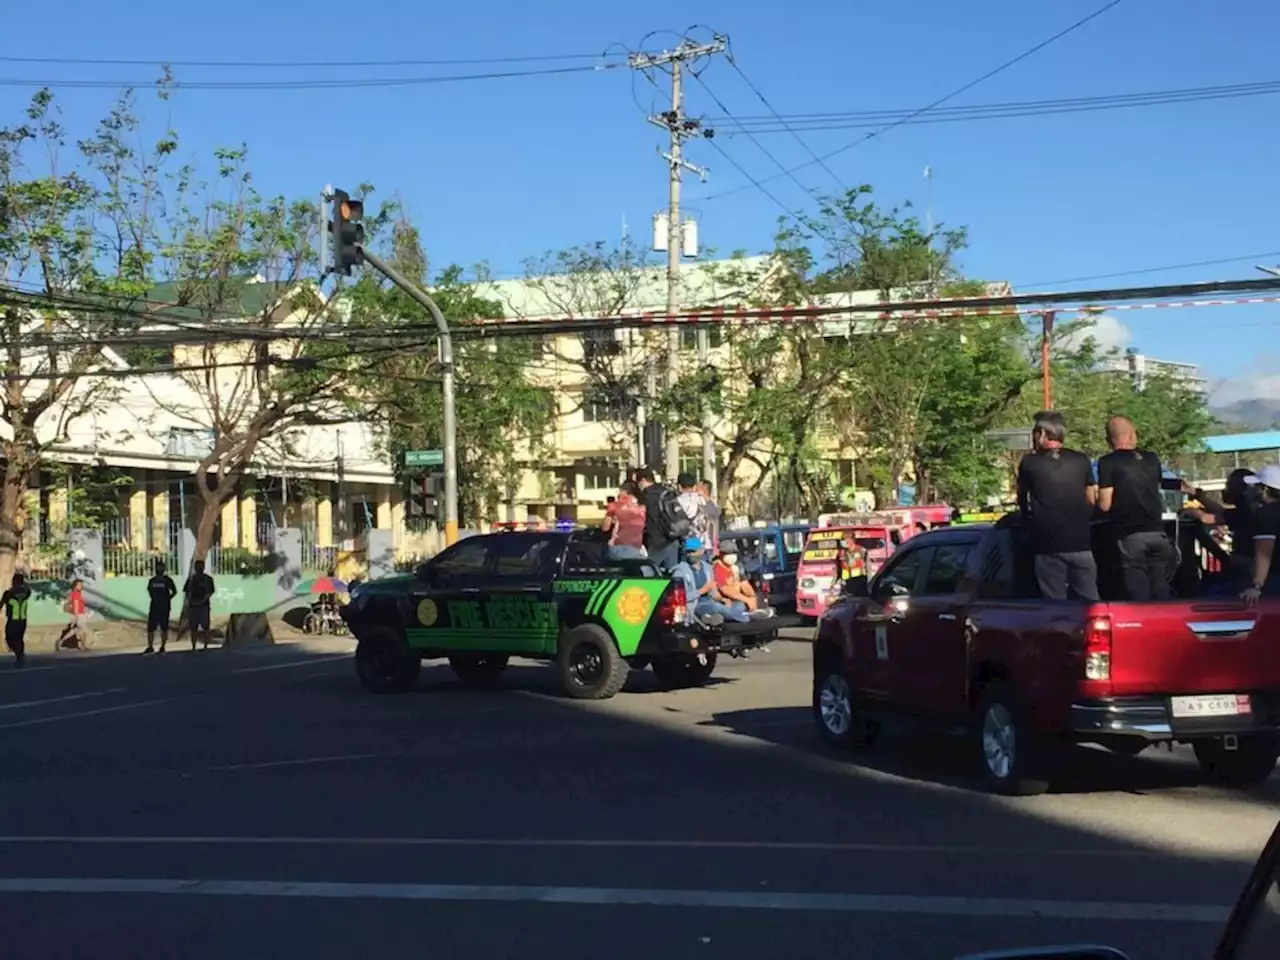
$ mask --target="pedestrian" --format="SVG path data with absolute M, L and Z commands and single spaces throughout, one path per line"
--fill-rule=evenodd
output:
M 1162 467 L 1159 457 L 1152 451 L 1139 449 L 1137 434 L 1132 422 L 1123 417 L 1112 417 L 1107 424 L 1106 432 L 1111 451 L 1098 460 L 1098 508 L 1106 515 L 1118 545 L 1126 598 L 1131 601 L 1166 600 L 1172 596 L 1171 580 L 1176 566 L 1176 555 L 1163 528 Z
M 28 604 L 32 591 L 25 581 L 25 575 L 21 572 L 14 572 L 11 587 L 0 596 L 0 602 L 5 614 L 5 644 L 15 657 L 15 667 L 22 667 L 25 661 L 25 636 L 28 620 Z
M 690 522 L 692 529 L 692 535 L 708 546 L 710 546 L 708 513 L 706 509 L 708 501 L 701 491 L 700 486 L 693 475 L 689 473 L 681 473 L 677 478 L 677 485 L 679 489 L 678 500 Z
M 88 647 L 88 632 L 87 625 L 88 613 L 83 591 L 83 580 L 76 578 L 72 583 L 71 590 L 63 605 L 63 610 L 70 615 L 71 619 L 60 635 L 57 646 L 60 649 L 64 647 L 83 650 Z
M 722 521 L 722 510 L 714 498 L 711 483 L 705 479 L 699 482 L 698 488 L 704 499 L 704 512 L 706 516 L 708 525 L 708 544 L 713 555 L 719 552 L 719 537 Z
M 205 560 L 195 560 L 192 566 L 192 571 L 184 584 L 185 612 L 188 628 L 191 633 L 192 651 L 196 650 L 198 635 L 203 641 L 203 647 L 207 650 L 211 640 L 211 601 L 216 589 L 213 578 L 205 572 Z
M 178 591 L 172 578 L 167 575 L 164 561 L 156 561 L 154 568 L 154 576 L 146 583 L 149 601 L 147 631 L 147 645 L 144 653 L 149 654 L 155 652 L 154 643 L 155 634 L 159 631 L 160 637 L 159 653 L 165 653 L 171 617 L 171 604 Z
M 655 483 L 653 471 L 647 467 L 637 470 L 640 500 L 646 510 L 643 542 L 648 556 L 661 571 L 670 572 L 681 562 L 681 543 L 692 533 L 692 527 L 675 491 L 668 485 Z
M 615 499 L 608 505 L 602 528 L 608 535 L 607 557 L 612 560 L 640 559 L 645 557 L 644 538 L 646 510 L 639 500 L 640 490 L 634 482 L 628 480 L 623 482 Z
M 1034 559 L 1034 570 L 1041 597 L 1048 600 L 1078 599 L 1098 602 L 1097 568 L 1092 549 L 1090 525 L 1098 493 L 1089 458 L 1085 454 L 1065 448 L 1066 424 L 1063 414 L 1052 411 L 1041 411 L 1035 416 L 1032 433 L 1033 452 L 1023 457 L 1018 467 L 1017 488 L 1018 506 L 1029 533 L 1029 543 Z
M 1253 568 L 1250 586 L 1240 593 L 1239 597 L 1252 607 L 1262 596 L 1271 597 L 1280 595 L 1280 565 L 1273 563 L 1277 537 L 1280 537 L 1280 465 L 1272 464 L 1260 468 L 1255 475 L 1246 478 L 1245 482 L 1259 491 L 1253 533 Z

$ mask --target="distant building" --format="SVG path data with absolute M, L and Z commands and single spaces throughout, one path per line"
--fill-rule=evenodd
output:
M 1152 376 L 1162 376 L 1171 378 L 1194 392 L 1207 396 L 1209 392 L 1209 380 L 1203 376 L 1199 367 L 1193 363 L 1155 359 L 1130 348 L 1121 356 L 1108 359 L 1100 365 L 1102 370 L 1128 374 L 1138 390 L 1144 389 L 1147 379 Z

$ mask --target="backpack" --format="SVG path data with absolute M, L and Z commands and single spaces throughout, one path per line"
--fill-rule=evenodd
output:
M 683 541 L 693 534 L 694 526 L 679 499 L 678 495 L 674 489 L 664 485 L 657 500 L 658 523 L 657 528 L 668 541 Z

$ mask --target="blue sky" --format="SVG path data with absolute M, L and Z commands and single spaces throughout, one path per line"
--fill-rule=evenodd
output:
M 704 24 L 729 35 L 742 70 L 781 113 L 914 108 L 938 98 L 1100 6 L 1101 0 L 965 4 L 928 0 L 900 6 L 819 0 L 795 6 L 723 0 L 653 0 L 643 5 L 497 0 L 474 6 L 386 0 L 362 12 L 330 0 L 227 0 L 214 6 L 131 0 L 129 17 L 108 16 L 91 0 L 63 0 L 52 30 L 41 5 L 23 4 L 8 13 L 4 55 L 37 57 L 201 60 L 448 59 L 595 52 L 619 42 L 635 48 L 647 33 Z M 633 98 L 647 108 L 652 88 L 622 69 L 557 76 L 365 90 L 183 91 L 164 106 L 145 96 L 142 109 L 157 126 L 170 119 L 193 154 L 246 141 L 262 188 L 296 195 L 366 180 L 401 198 L 422 227 L 434 266 L 487 260 L 498 274 L 518 272 L 525 257 L 572 244 L 617 239 L 623 218 L 638 232 L 665 201 L 664 168 L 655 151 L 661 139 Z M 1279 95 L 1097 113 L 899 128 L 828 162 L 845 183 L 871 183 L 882 201 L 928 201 L 923 167 L 933 169 L 932 205 L 938 220 L 970 228 L 965 272 L 1018 285 L 1280 250 L 1280 191 L 1276 187 Z M 1194 0 L 1126 0 L 1102 17 L 953 102 L 958 105 L 1096 95 L 1274 80 L 1280 5 L 1208 4 Z M 1280 349 L 1274 337 L 1280 306 L 1117 313 L 1109 331 L 1153 356 L 1199 361 L 1214 378 L 1231 379 L 1218 396 L 1280 395 Z M 687 190 L 705 244 L 724 250 L 767 248 L 780 209 L 756 188 L 700 203 L 699 198 L 745 182 L 709 145 L 694 143 L 691 158 L 712 168 L 711 184 Z M 479 72 L 503 66 L 278 69 L 177 68 L 179 80 L 319 79 Z M 3 63 L 0 78 L 151 80 L 149 67 Z M 731 67 L 716 62 L 703 78 L 734 114 L 765 112 Z M 72 132 L 83 130 L 112 100 L 108 89 L 67 89 L 60 93 Z M 1119 284 L 1262 276 L 1246 262 L 1118 278 Z M 758 179 L 779 171 L 752 142 L 738 136 L 717 142 Z M 809 156 L 785 133 L 761 139 L 789 167 Z M 17 118 L 30 90 L 0 86 L 0 125 Z M 814 150 L 825 153 L 862 135 L 848 130 L 805 134 Z M 811 201 L 785 177 L 767 188 L 794 210 Z M 689 89 L 688 112 L 720 112 L 696 82 Z M 805 185 L 825 190 L 836 186 L 820 167 L 796 174 Z M 349 150 L 332 152 L 338 120 L 351 132 Z M 659 32 L 650 47 L 673 39 Z

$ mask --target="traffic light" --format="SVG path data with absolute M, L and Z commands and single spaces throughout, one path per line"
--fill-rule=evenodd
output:
M 408 482 L 408 495 L 406 501 L 407 517 L 411 519 L 428 520 L 439 518 L 439 478 L 432 476 L 426 477 L 413 477 Z
M 349 275 L 353 267 L 363 262 L 364 229 L 361 222 L 363 215 L 363 202 L 351 199 L 346 191 L 334 190 L 332 216 L 329 224 L 332 246 L 334 271 Z

